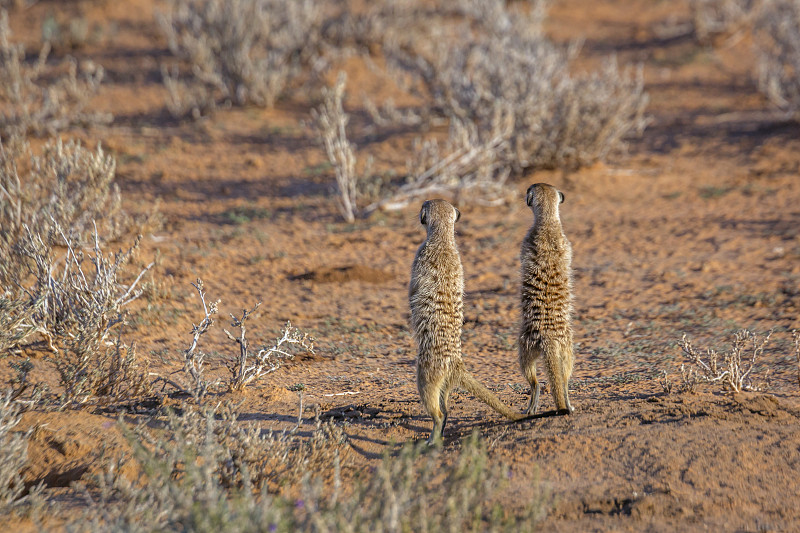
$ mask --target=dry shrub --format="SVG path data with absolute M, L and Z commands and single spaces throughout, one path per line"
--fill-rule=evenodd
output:
M 92 112 L 87 109 L 89 101 L 98 91 L 104 75 L 103 67 L 87 62 L 79 69 L 76 60 L 69 58 L 54 68 L 49 68 L 46 63 L 50 45 L 44 44 L 35 62 L 27 62 L 24 47 L 10 42 L 11 33 L 9 28 L 7 12 L 3 10 L 0 14 L 0 138 L 7 139 L 12 135 L 53 134 L 73 126 L 85 127 L 94 124 L 111 122 L 111 114 Z
M 202 280 L 198 278 L 192 285 L 197 291 L 203 307 L 204 317 L 198 324 L 192 324 L 192 341 L 190 345 L 184 352 L 183 378 L 177 378 L 177 382 L 171 379 L 163 380 L 172 385 L 182 392 L 187 393 L 194 397 L 196 401 L 201 401 L 208 391 L 210 385 L 204 376 L 204 364 L 205 354 L 198 348 L 200 339 L 214 323 L 213 315 L 217 314 L 220 301 L 207 303 Z
M 115 327 L 123 321 L 123 308 L 142 293 L 137 286 L 142 277 L 153 265 L 146 266 L 132 281 L 122 283 L 125 268 L 138 246 L 138 240 L 129 250 L 110 255 L 102 251 L 97 222 L 109 236 L 116 238 L 133 223 L 120 209 L 119 192 L 113 182 L 116 162 L 99 148 L 94 153 L 73 142 L 50 141 L 39 156 L 32 155 L 27 143 L 15 136 L 0 151 L 0 354 L 15 351 L 21 346 L 42 338 L 55 355 L 52 359 L 58 371 L 64 391 L 62 398 L 63 404 L 82 403 L 97 396 L 115 399 L 143 394 L 146 387 L 132 347 L 127 347 L 118 339 L 111 347 L 107 340 Z
M 43 295 L 33 298 L 14 298 L 10 290 L 0 296 L 0 354 L 6 354 L 22 344 L 26 339 L 39 330 L 38 326 L 34 321 L 34 316 L 38 314 L 45 299 Z
M 346 80 L 346 75 L 341 71 L 334 87 L 323 91 L 323 102 L 318 109 L 312 109 L 311 113 L 316 129 L 317 135 L 324 146 L 329 160 L 335 171 L 338 194 L 337 204 L 347 223 L 354 223 L 357 210 L 358 177 L 356 173 L 356 158 L 352 144 L 347 140 L 346 127 L 350 117 L 344 112 L 342 104 Z
M 134 348 L 125 346 L 119 339 L 109 348 L 107 339 L 117 325 L 123 322 L 123 308 L 141 294 L 138 283 L 153 264 L 146 266 L 133 281 L 123 284 L 119 279 L 138 246 L 138 239 L 130 249 L 112 254 L 103 253 L 96 231 L 93 246 L 84 250 L 57 225 L 54 229 L 62 241 L 51 244 L 25 226 L 25 233 L 11 249 L 12 264 L 22 267 L 17 269 L 0 268 L 0 287 L 6 291 L 3 299 L 8 301 L 0 310 L 0 322 L 11 324 L 11 329 L 0 332 L 0 342 L 8 351 L 31 340 L 38 334 L 53 354 L 51 358 L 59 374 L 63 390 L 62 405 L 80 404 L 96 397 L 110 397 L 113 401 L 137 397 L 147 391 L 143 370 L 138 367 Z M 65 257 L 57 257 L 54 245 L 66 247 Z
M 261 304 L 257 303 L 250 311 L 243 310 L 241 319 L 231 314 L 232 321 L 231 326 L 239 329 L 239 336 L 235 337 L 225 329 L 224 331 L 228 338 L 239 345 L 239 356 L 224 361 L 230 373 L 229 388 L 234 391 L 243 390 L 246 386 L 264 376 L 274 372 L 280 368 L 284 361 L 294 359 L 294 354 L 290 351 L 292 346 L 296 346 L 313 353 L 313 339 L 306 334 L 302 333 L 288 322 L 282 331 L 281 335 L 272 346 L 263 346 L 253 353 L 250 352 L 249 345 L 246 335 L 246 322 Z
M 730 40 L 745 33 L 752 34 L 758 58 L 755 75 L 759 89 L 776 107 L 796 117 L 800 109 L 800 3 L 794 0 L 693 0 L 692 5 L 693 23 L 697 37 L 703 43 L 713 42 L 719 37 L 726 37 Z
M 456 118 L 475 125 L 479 141 L 487 142 L 498 132 L 507 132 L 508 153 L 503 155 L 504 162 L 520 169 L 528 167 L 543 168 L 582 166 L 606 157 L 611 150 L 618 149 L 624 136 L 630 132 L 642 131 L 644 124 L 643 113 L 647 100 L 643 92 L 641 72 L 620 72 L 614 60 L 610 58 L 601 70 L 584 77 L 570 74 L 570 62 L 576 51 L 559 49 L 542 35 L 540 12 L 534 9 L 534 16 L 506 11 L 503 1 L 497 0 L 491 11 L 494 15 L 485 20 L 486 29 L 467 38 L 441 42 L 427 58 L 423 51 L 414 57 L 418 73 L 436 107 L 449 118 Z M 511 121 L 511 128 L 502 127 L 503 121 Z
M 361 469 L 352 492 L 341 487 L 341 470 L 349 468 L 346 436 L 338 426 L 316 422 L 309 436 L 301 436 L 300 424 L 290 431 L 277 433 L 240 425 L 230 409 L 186 408 L 180 416 L 170 412 L 163 432 L 139 426 L 130 437 L 143 474 L 134 484 L 111 472 L 101 483 L 100 494 L 80 522 L 111 530 L 140 531 L 386 531 L 530 531 L 544 515 L 545 494 L 541 492 L 514 514 L 504 507 L 500 494 L 509 477 L 506 467 L 490 463 L 486 443 L 473 434 L 450 459 L 442 448 L 431 449 L 423 444 L 406 446 L 395 455 L 388 454 L 376 468 Z M 322 477 L 331 481 L 332 489 L 323 489 Z
M 169 92 L 168 108 L 176 117 L 190 114 L 197 117 L 211 110 L 220 104 L 272 106 L 301 71 L 301 65 L 311 65 L 317 52 L 321 18 L 319 7 L 309 0 L 170 0 L 168 11 L 159 17 L 160 24 L 168 39 L 171 51 L 190 66 L 191 74 L 183 80 L 176 70 L 163 69 L 165 83 Z
M 396 455 L 387 455 L 375 471 L 362 478 L 351 495 L 326 499 L 319 488 L 312 485 L 305 502 L 308 511 L 304 517 L 304 530 L 317 531 L 383 531 L 392 532 L 415 531 L 534 531 L 537 522 L 544 517 L 546 495 L 542 490 L 513 514 L 500 498 L 509 474 L 504 464 L 491 464 L 486 443 L 475 433 L 465 440 L 451 463 L 441 448 L 431 449 L 425 444 L 407 445 Z
M 417 114 L 421 117 L 442 116 L 451 122 L 451 134 L 445 150 L 423 171 L 417 173 L 397 197 L 381 202 L 380 207 L 406 203 L 417 189 L 422 197 L 441 190 L 496 202 L 509 168 L 517 173 L 527 168 L 572 168 L 590 164 L 624 148 L 626 137 L 642 131 L 646 124 L 644 112 L 647 103 L 641 69 L 619 69 L 614 58 L 608 58 L 600 70 L 587 74 L 573 74 L 571 64 L 578 46 L 564 49 L 553 44 L 542 34 L 541 25 L 545 10 L 545 2 L 534 2 L 528 11 L 509 7 L 501 0 L 482 2 L 464 0 L 455 4 L 455 14 L 465 19 L 460 23 L 452 21 L 452 16 L 427 16 L 428 12 L 420 7 L 409 8 L 410 16 L 397 18 L 398 22 L 409 26 L 387 34 L 384 46 L 399 84 L 409 75 L 425 88 L 420 95 L 428 101 L 428 107 Z
M 20 420 L 20 407 L 10 399 L 10 394 L 6 394 L 0 401 L 0 514 L 4 514 L 20 502 L 25 490 L 25 486 L 20 472 L 27 462 L 27 443 L 30 433 L 13 432 Z
M 729 38 L 740 32 L 748 29 L 757 13 L 759 2 L 755 0 L 693 0 L 690 4 L 693 29 L 697 40 L 703 44 L 712 44 L 714 40 L 723 37 Z
M 147 226 L 154 215 L 147 221 L 134 221 L 121 210 L 119 189 L 114 182 L 116 163 L 113 157 L 106 155 L 99 145 L 94 152 L 73 141 L 64 143 L 59 139 L 48 142 L 40 155 L 34 155 L 25 141 L 13 137 L 6 145 L 0 146 L 0 258 L 7 262 L 10 246 L 23 235 L 25 226 L 46 240 L 59 239 L 55 227 L 61 227 L 74 238 L 84 241 L 91 237 L 96 224 L 107 239 L 115 239 L 136 226 Z
M 229 406 L 197 408 L 186 406 L 180 415 L 168 412 L 163 431 L 155 431 L 142 424 L 129 437 L 134 447 L 136 458 L 141 465 L 142 478 L 132 483 L 110 471 L 102 484 L 99 498 L 80 521 L 103 529 L 133 531 L 291 531 L 298 525 L 294 515 L 297 508 L 292 502 L 268 493 L 268 486 L 297 486 L 305 474 L 329 470 L 344 449 L 346 438 L 339 427 L 317 422 L 309 437 L 301 437 L 296 427 L 291 431 L 267 432 L 239 423 Z
M 779 108 L 797 116 L 800 111 L 800 3 L 790 0 L 771 0 L 765 2 L 756 21 L 755 34 L 759 57 L 757 76 L 759 89 Z
M 52 358 L 60 377 L 60 382 L 64 389 L 61 399 L 62 407 L 82 404 L 92 400 L 102 405 L 113 404 L 150 397 L 152 390 L 152 385 L 148 373 L 146 363 L 142 364 L 136 355 L 135 345 L 125 345 L 118 336 L 111 347 L 89 343 L 79 343 L 83 340 L 79 337 L 77 341 L 69 344 L 62 354 Z
M 112 256 L 103 253 L 97 238 L 89 256 L 57 226 L 61 240 L 53 243 L 67 248 L 66 257 L 56 257 L 56 250 L 39 235 L 26 228 L 26 232 L 11 250 L 12 263 L 23 267 L 17 270 L 0 269 L 0 286 L 6 290 L 6 298 L 13 297 L 13 304 L 6 307 L 13 310 L 20 308 L 20 302 L 31 302 L 22 309 L 32 310 L 29 321 L 19 321 L 18 329 L 24 327 L 42 335 L 53 353 L 58 353 L 62 345 L 81 337 L 103 343 L 114 326 L 122 321 L 120 310 L 141 293 L 135 287 L 152 264 L 143 270 L 136 279 L 127 286 L 121 286 L 117 279 L 124 264 L 129 261 L 139 241 L 125 253 L 121 251 Z
M 414 156 L 409 160 L 408 169 L 409 179 L 387 197 L 368 206 L 365 211 L 370 212 L 378 208 L 389 210 L 402 209 L 415 199 L 436 196 L 450 196 L 454 203 L 459 203 L 462 199 L 483 205 L 496 205 L 506 202 L 509 190 L 504 186 L 511 170 L 504 162 L 502 155 L 508 148 L 507 133 L 510 127 L 510 121 L 497 122 L 492 126 L 503 129 L 495 130 L 488 140 L 482 140 L 474 124 L 456 119 L 451 119 L 449 136 L 443 147 L 434 139 L 424 141 L 416 140 L 414 144 Z
M 722 355 L 712 349 L 706 349 L 704 353 L 698 352 L 685 335 L 679 345 L 695 368 L 688 372 L 688 379 L 692 381 L 692 385 L 700 380 L 710 383 L 719 383 L 725 391 L 740 392 L 744 390 L 760 390 L 754 384 L 751 377 L 756 365 L 756 361 L 763 353 L 772 333 L 771 331 L 762 338 L 750 331 L 744 329 L 736 332 L 730 349 Z M 681 367 L 685 382 L 687 382 L 687 375 Z
M 313 353 L 313 339 L 302 333 L 288 322 L 272 346 L 264 345 L 255 352 L 251 352 L 247 332 L 247 321 L 260 305 L 258 302 L 251 310 L 243 310 L 241 319 L 232 314 L 232 327 L 240 329 L 237 338 L 226 330 L 223 330 L 229 339 L 238 345 L 238 354 L 233 356 L 223 354 L 223 364 L 229 371 L 231 376 L 227 384 L 229 390 L 239 391 L 260 378 L 277 370 L 285 361 L 293 358 L 292 347 L 298 347 Z M 203 308 L 204 316 L 198 324 L 192 324 L 192 342 L 184 352 L 184 367 L 165 378 L 161 377 L 157 381 L 171 386 L 181 393 L 192 396 L 198 402 L 202 400 L 212 387 L 217 386 L 217 382 L 210 382 L 205 379 L 205 353 L 199 349 L 200 338 L 214 325 L 214 316 L 218 313 L 220 301 L 207 302 L 202 280 L 198 279 L 192 285 L 198 293 Z

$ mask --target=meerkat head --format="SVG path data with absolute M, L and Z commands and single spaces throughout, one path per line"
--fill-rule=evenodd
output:
M 526 194 L 526 203 L 532 210 L 537 219 L 552 216 L 558 218 L 559 214 L 559 204 L 564 202 L 564 194 L 551 185 L 544 183 L 536 183 L 529 187 Z
M 460 217 L 460 211 L 445 200 L 437 199 L 425 201 L 423 204 L 419 216 L 421 224 L 426 226 L 429 231 L 435 227 L 444 226 L 448 226 L 452 227 Z

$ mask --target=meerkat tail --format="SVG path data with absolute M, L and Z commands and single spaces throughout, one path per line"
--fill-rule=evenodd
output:
M 574 410 L 570 403 L 568 393 L 568 384 L 572 368 L 566 358 L 565 348 L 556 343 L 550 343 L 545 348 L 545 358 L 547 371 L 554 400 L 557 410 L 572 413 Z
M 464 371 L 459 382 L 462 387 L 498 412 L 507 418 L 514 421 L 522 420 L 526 416 L 516 412 L 506 405 L 494 394 L 487 388 L 473 377 L 470 373 Z

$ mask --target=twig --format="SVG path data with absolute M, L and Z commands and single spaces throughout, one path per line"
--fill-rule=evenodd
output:
M 794 342 L 794 354 L 797 360 L 798 372 L 797 380 L 798 378 L 798 386 L 800 386 L 800 334 L 797 330 L 793 330 L 792 334 Z

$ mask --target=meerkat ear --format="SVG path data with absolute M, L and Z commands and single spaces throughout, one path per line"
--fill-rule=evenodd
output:
M 455 222 L 459 220 L 461 215 L 460 211 L 456 208 L 454 207 L 456 214 Z
M 559 203 L 563 203 L 565 199 L 565 197 L 563 193 L 559 191 L 560 201 Z
M 420 217 L 420 222 L 422 225 L 426 225 L 426 210 L 423 208 L 420 212 L 419 219 Z
M 532 205 L 533 199 L 532 188 L 534 187 L 530 187 L 527 191 L 526 196 L 526 203 L 529 207 Z

